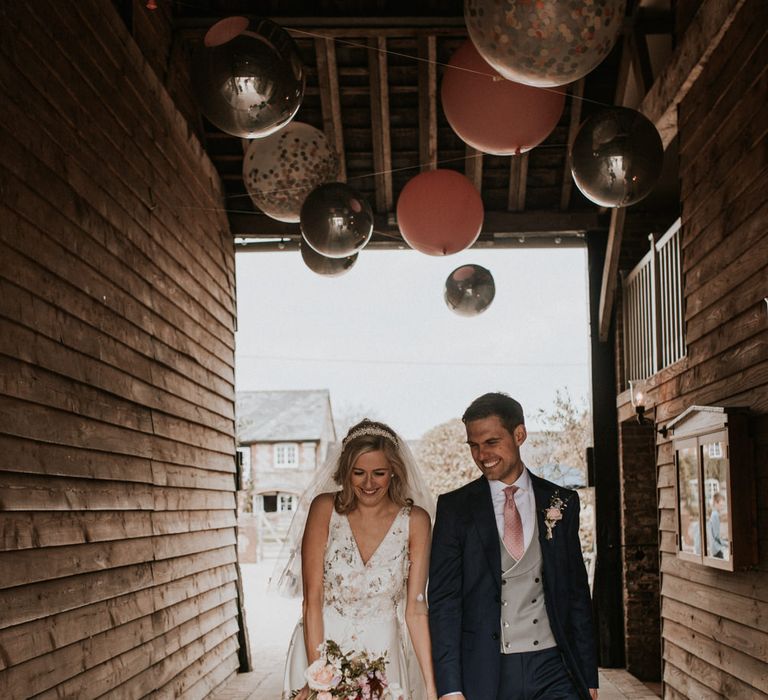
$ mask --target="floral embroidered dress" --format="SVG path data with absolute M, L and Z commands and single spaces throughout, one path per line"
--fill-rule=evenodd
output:
M 408 552 L 410 508 L 406 507 L 400 510 L 382 541 L 367 562 L 363 562 L 346 515 L 340 515 L 333 509 L 330 520 L 328 540 L 324 558 L 324 603 L 323 607 L 324 637 L 336 641 L 343 651 L 369 650 L 374 656 L 387 653 L 387 677 L 391 686 L 398 685 L 404 690 L 404 700 L 422 700 L 424 694 L 422 678 L 403 621 L 403 613 L 409 564 Z M 292 636 L 286 663 L 283 698 L 288 698 L 292 691 L 305 685 L 304 672 L 308 664 L 304 645 L 303 626 L 300 620 Z

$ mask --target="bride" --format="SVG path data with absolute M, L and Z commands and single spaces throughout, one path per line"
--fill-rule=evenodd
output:
M 303 583 L 303 613 L 291 640 L 286 663 L 283 699 L 299 688 L 298 700 L 305 700 L 309 693 L 304 674 L 306 667 L 319 657 L 318 646 L 326 640 L 334 640 L 344 652 L 366 650 L 377 656 L 386 653 L 386 674 L 391 689 L 401 688 L 402 700 L 434 700 L 436 696 L 425 595 L 433 502 L 407 446 L 387 424 L 365 419 L 351 428 L 341 444 L 334 449 L 301 500 L 288 536 L 288 561 L 275 583 L 282 593 L 298 594 Z M 290 544 L 297 542 L 301 532 L 301 549 Z

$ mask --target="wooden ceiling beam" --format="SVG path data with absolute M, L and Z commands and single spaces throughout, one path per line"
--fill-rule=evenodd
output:
M 609 337 L 610 324 L 618 274 L 619 258 L 627 209 L 622 207 L 612 209 L 606 253 L 601 284 L 599 308 L 599 342 L 606 342 Z
M 370 73 L 370 88 L 372 135 L 375 188 L 375 210 L 379 213 L 391 212 L 393 205 L 393 193 L 391 153 L 390 114 L 387 60 L 387 46 L 385 37 L 377 37 L 368 39 L 368 62 Z
M 570 205 L 571 194 L 573 187 L 573 178 L 571 172 L 571 151 L 572 145 L 580 126 L 583 103 L 584 82 L 584 78 L 582 78 L 570 86 L 571 98 L 571 107 L 568 132 L 566 153 L 561 192 L 560 207 L 560 211 L 567 211 Z
M 419 95 L 419 150 L 421 171 L 437 169 L 437 77 L 436 54 L 436 36 L 432 34 L 426 36 L 420 36 L 418 40 L 418 50 L 419 60 L 418 73 Z
M 677 134 L 677 108 L 698 78 L 712 54 L 722 41 L 723 37 L 745 4 L 747 0 L 702 0 L 700 7 L 679 42 L 668 63 L 640 104 L 639 110 L 654 123 L 661 136 L 665 149 Z
M 605 230 L 608 226 L 607 217 L 596 211 L 573 212 L 529 211 L 521 212 L 487 211 L 484 217 L 482 233 L 489 236 L 504 237 L 519 237 L 549 235 L 553 236 L 571 236 L 593 230 Z M 283 237 L 288 238 L 300 236 L 299 224 L 286 223 L 271 218 L 260 212 L 251 213 L 229 213 L 229 220 L 232 237 L 243 237 L 266 238 Z M 396 223 L 385 214 L 375 214 L 374 229 L 379 232 L 393 235 L 399 238 L 399 230 Z
M 339 160 L 339 181 L 346 182 L 346 162 L 342 123 L 340 97 L 336 57 L 334 40 L 330 38 L 317 38 L 315 42 L 318 75 L 324 131 L 326 137 L 335 150 Z
M 528 166 L 528 158 L 529 154 L 527 152 L 519 155 L 514 155 L 510 157 L 510 170 L 507 207 L 508 211 L 523 211 L 525 208 L 525 201 Z
M 483 154 L 483 153 L 470 145 L 466 145 L 465 154 L 466 154 L 465 165 L 465 175 L 473 184 L 479 193 L 482 193 Z

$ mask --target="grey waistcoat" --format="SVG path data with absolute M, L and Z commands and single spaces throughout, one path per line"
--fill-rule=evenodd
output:
M 531 652 L 557 646 L 551 630 L 545 606 L 542 578 L 542 554 L 536 524 L 531 542 L 521 559 L 517 561 L 510 555 L 500 538 L 502 574 L 501 633 L 501 653 Z

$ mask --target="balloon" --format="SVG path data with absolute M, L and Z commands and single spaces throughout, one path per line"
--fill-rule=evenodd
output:
M 462 140 L 479 151 L 497 155 L 512 155 L 528 151 L 543 141 L 555 129 L 563 110 L 566 95 L 563 90 L 542 89 L 504 79 L 482 58 L 471 41 L 466 41 L 452 56 L 444 74 L 441 87 L 442 106 L 448 121 L 455 132 Z
M 571 148 L 571 169 L 574 180 L 580 191 L 591 201 L 602 206 L 613 207 L 625 207 L 640 201 L 652 191 L 661 174 L 663 163 L 663 147 L 661 137 L 653 124 L 642 114 L 634 110 L 621 107 L 615 107 L 598 112 L 589 118 L 580 126 Z
M 593 70 L 609 53 L 615 42 L 623 23 L 626 0 L 537 0 L 533 2 L 514 2 L 510 0 L 464 0 L 465 20 L 470 37 L 481 55 L 507 79 L 534 86 L 547 87 L 563 85 L 577 80 Z
M 261 19 L 250 21 L 244 17 L 231 17 L 218 21 L 206 33 L 203 45 L 194 56 L 192 73 L 195 92 L 202 112 L 212 123 L 226 133 L 243 138 L 261 138 L 273 133 L 287 124 L 296 113 L 303 99 L 305 83 L 305 73 L 295 44 L 286 31 L 270 20 Z
M 456 171 L 441 169 L 421 173 L 408 181 L 399 195 L 396 212 L 399 229 L 406 243 L 412 248 L 429 255 L 449 255 L 460 251 L 472 245 L 480 234 L 484 213 L 481 197 L 471 181 Z
M 358 256 L 357 252 L 353 255 L 341 258 L 333 258 L 322 255 L 316 251 L 302 239 L 300 246 L 300 251 L 302 259 L 308 268 L 319 275 L 334 277 L 339 276 L 347 272 L 356 262 Z
M 317 252 L 330 258 L 344 258 L 362 249 L 369 240 L 373 231 L 373 215 L 370 205 L 354 190 L 346 184 L 336 182 L 321 185 L 312 191 L 306 198 L 301 208 L 300 225 L 304 241 Z
M 293 122 L 274 134 L 251 142 L 246 150 L 243 161 L 243 180 L 254 204 L 270 217 L 281 221 L 295 223 L 299 222 L 301 207 L 306 196 L 319 185 L 337 180 L 339 167 L 337 158 L 328 143 L 323 132 L 307 124 L 299 122 Z
M 457 267 L 448 277 L 445 284 L 444 297 L 446 303 L 451 310 L 460 315 L 467 316 L 473 316 L 483 312 L 493 301 L 495 294 L 495 285 L 494 280 L 490 272 L 481 266 L 473 264 Z

